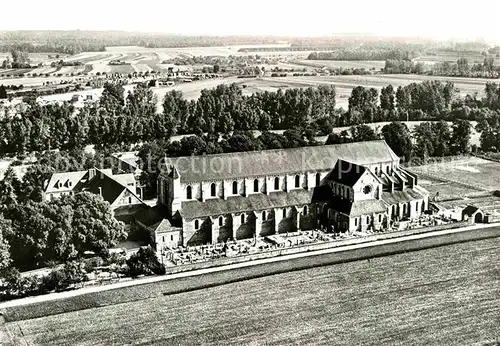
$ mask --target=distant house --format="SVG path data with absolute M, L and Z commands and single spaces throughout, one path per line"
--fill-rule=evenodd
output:
M 71 195 L 85 191 L 100 195 L 106 201 L 110 204 L 116 218 L 126 222 L 130 221 L 132 215 L 145 205 L 142 199 L 141 190 L 138 191 L 134 175 L 130 173 L 113 175 L 111 169 L 98 169 L 94 168 L 86 171 L 55 173 L 45 185 L 44 195 L 44 199 L 48 201 L 66 195 Z

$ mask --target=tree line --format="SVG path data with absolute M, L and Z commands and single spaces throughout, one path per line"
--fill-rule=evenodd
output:
M 467 77 L 476 78 L 500 78 L 500 67 L 495 65 L 495 57 L 485 57 L 483 63 L 478 63 L 470 64 L 467 58 L 460 58 L 455 63 L 449 62 L 438 62 L 431 66 L 425 64 L 421 62 L 417 62 L 407 59 L 390 59 L 386 60 L 383 72 L 390 74 L 420 74 L 442 76 Z
M 147 85 L 139 84 L 126 95 L 121 84 L 106 83 L 100 100 L 79 110 L 75 109 L 70 103 L 43 105 L 33 102 L 18 116 L 10 118 L 5 117 L 0 120 L 0 154 L 16 154 L 53 149 L 69 150 L 90 144 L 103 145 L 116 145 L 131 144 L 158 139 L 167 139 L 176 134 L 227 134 L 233 131 L 307 129 L 319 134 L 329 135 L 334 127 L 351 126 L 371 122 L 418 120 L 448 120 L 463 119 L 480 121 L 487 112 L 489 117 L 496 117 L 500 108 L 499 87 L 494 83 L 488 83 L 485 90 L 486 96 L 480 100 L 475 94 L 461 98 L 453 83 L 444 83 L 437 81 L 425 81 L 395 88 L 390 84 L 380 90 L 359 86 L 353 89 L 350 96 L 347 110 L 336 109 L 334 86 L 324 85 L 314 88 L 299 88 L 243 95 L 243 89 L 235 84 L 219 86 L 213 89 L 203 89 L 198 100 L 187 100 L 181 92 L 174 90 L 167 93 L 163 100 L 163 111 L 158 113 L 158 100 Z
M 332 51 L 313 52 L 308 55 L 307 60 L 346 60 L 350 61 L 369 60 L 386 60 L 390 59 L 401 60 L 410 60 L 418 56 L 418 49 L 409 49 L 405 48 L 387 48 L 369 49 L 363 48 L 339 49 Z

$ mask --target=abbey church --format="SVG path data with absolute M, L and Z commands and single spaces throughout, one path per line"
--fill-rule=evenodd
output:
M 385 229 L 395 220 L 418 218 L 428 207 L 428 192 L 417 184 L 417 176 L 400 167 L 400 159 L 383 140 L 375 141 L 285 149 L 173 158 L 166 158 L 167 171 L 160 175 L 158 183 L 158 208 L 164 210 L 164 217 L 153 225 L 148 226 L 157 249 L 171 247 L 223 242 L 230 239 L 242 239 L 310 229 L 325 229 L 343 232 Z

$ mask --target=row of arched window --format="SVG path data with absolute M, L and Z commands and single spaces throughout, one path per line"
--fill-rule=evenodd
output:
M 215 183 L 210 184 L 210 197 L 217 197 L 217 187 Z M 189 200 L 193 199 L 192 188 L 189 184 L 186 188 L 186 199 Z M 233 180 L 232 185 L 232 194 L 237 196 L 238 192 L 238 182 Z M 275 176 L 274 181 L 274 190 L 276 191 L 280 190 L 280 178 Z M 253 185 L 253 192 L 259 192 L 259 180 L 254 178 Z M 295 179 L 295 188 L 300 188 L 300 176 L 296 174 Z M 316 173 L 316 186 L 320 186 L 321 178 L 320 173 Z
M 224 220 L 223 216 L 219 216 L 218 220 L 218 224 L 221 228 L 224 224 Z M 243 212 L 240 216 L 240 222 L 241 224 L 245 223 L 246 217 L 244 213 Z M 262 211 L 261 216 L 263 221 L 267 221 L 267 213 L 266 211 Z M 198 230 L 200 226 L 199 220 L 195 220 L 194 222 L 194 226 L 196 230 Z M 308 207 L 304 206 L 302 210 L 302 212 L 304 216 L 308 214 Z M 286 218 L 287 214 L 287 212 L 286 208 L 282 208 L 283 218 Z

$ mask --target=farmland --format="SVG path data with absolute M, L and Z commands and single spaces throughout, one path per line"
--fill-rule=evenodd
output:
M 348 108 L 348 98 L 353 88 L 357 86 L 373 87 L 379 90 L 391 83 L 396 88 L 399 86 L 404 86 L 414 82 L 417 83 L 429 80 L 439 80 L 443 82 L 452 81 L 459 90 L 461 95 L 477 93 L 481 97 L 484 93 L 484 89 L 488 80 L 482 79 L 425 76 L 419 75 L 379 75 L 351 76 L 303 76 L 271 77 L 267 76 L 260 78 L 240 78 L 230 77 L 219 80 L 206 81 L 211 85 L 216 86 L 217 84 L 230 83 L 237 83 L 245 88 L 243 92 L 246 95 L 261 91 L 275 91 L 279 89 L 306 87 L 316 87 L 320 85 L 327 85 L 332 84 L 336 86 L 337 100 L 337 105 L 346 109 Z M 154 89 L 159 96 L 163 96 L 166 91 L 174 89 L 182 91 L 188 99 L 193 99 L 198 98 L 203 88 L 207 88 L 207 83 L 201 82 L 193 82 L 195 83 L 177 85 L 172 87 L 162 87 Z
M 420 251 L 281 274 L 190 292 L 29 320 L 9 323 L 3 326 L 12 344 L 101 345 L 132 343 L 153 344 L 320 344 L 350 345 L 355 344 L 410 344 L 415 345 L 490 344 L 500 339 L 498 327 L 500 323 L 499 281 L 500 238 L 493 238 Z
M 219 80 L 177 85 L 173 87 L 160 87 L 154 90 L 161 98 L 166 91 L 174 88 L 183 91 L 188 99 L 198 98 L 202 88 L 213 87 L 218 84 L 235 82 L 246 87 L 245 94 L 266 90 L 273 91 L 282 88 L 317 86 L 323 84 L 334 84 L 337 89 L 337 102 L 340 107 L 347 108 L 347 100 L 353 88 L 359 85 L 380 89 L 389 84 L 396 87 L 427 80 L 452 81 L 463 95 L 476 93 L 482 97 L 488 79 L 428 76 L 422 75 L 385 75 L 381 74 L 369 75 L 309 76 L 294 76 L 289 72 L 287 77 L 270 77 L 273 68 L 302 70 L 304 67 L 308 73 L 323 67 L 332 68 L 360 68 L 380 70 L 384 65 L 384 61 L 329 61 L 305 60 L 309 52 L 299 51 L 270 51 L 249 53 L 239 50 L 245 46 L 223 46 L 219 47 L 159 48 L 127 47 L 109 47 L 103 52 L 86 52 L 70 56 L 59 56 L 66 62 L 82 62 L 81 66 L 50 67 L 50 62 L 60 60 L 46 54 L 30 54 L 33 63 L 43 62 L 43 66 L 32 69 L 10 70 L 0 70 L 0 84 L 9 85 L 40 86 L 47 82 L 56 83 L 74 81 L 81 83 L 97 74 L 108 73 L 119 73 L 123 75 L 136 72 L 166 72 L 175 65 L 161 63 L 167 60 L 181 57 L 204 56 L 242 56 L 258 54 L 263 57 L 272 58 L 272 63 L 256 65 L 264 68 L 268 71 L 264 77 L 250 79 L 229 77 Z M 114 59 L 126 63 L 122 65 L 109 65 Z M 60 99 L 68 99 L 62 93 Z M 194 66 L 180 66 L 180 68 L 189 68 Z M 13 77 L 22 73 L 24 77 Z M 5 58 L 7 54 L 3 54 L 0 59 Z M 440 56 L 430 56 L 436 59 Z M 81 76 L 86 73 L 90 76 Z

